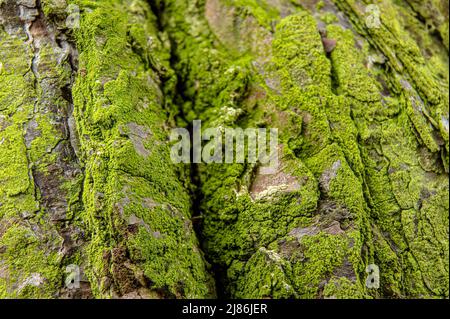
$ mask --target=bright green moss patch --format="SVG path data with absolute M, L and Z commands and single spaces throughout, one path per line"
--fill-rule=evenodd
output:
M 359 252 L 363 239 L 358 239 L 356 248 L 348 250 L 346 237 L 328 234 L 323 244 L 307 244 L 307 258 L 297 260 L 293 252 L 283 252 L 284 246 L 277 243 L 296 227 L 308 227 L 313 223 L 319 204 L 321 174 L 340 159 L 343 169 L 325 183 L 331 185 L 331 197 L 348 206 L 358 224 L 364 226 L 366 208 L 359 178 L 349 167 L 341 150 L 336 144 L 333 154 L 325 152 L 320 157 L 320 147 L 331 146 L 332 136 L 327 111 L 328 103 L 338 104 L 333 98 L 330 63 L 326 56 L 314 19 L 305 12 L 285 18 L 277 25 L 275 34 L 267 36 L 273 54 L 265 57 L 249 49 L 230 62 L 222 55 L 228 51 L 219 44 L 213 49 L 202 49 L 202 60 L 196 63 L 196 53 L 188 49 L 192 42 L 210 43 L 207 36 L 191 38 L 191 31 L 175 13 L 183 5 L 175 1 L 170 3 L 164 16 L 168 21 L 167 28 L 179 27 L 173 33 L 180 62 L 174 65 L 183 81 L 193 81 L 195 85 L 188 85 L 184 93 L 187 120 L 196 114 L 210 125 L 279 126 L 281 141 L 286 142 L 281 153 L 283 158 L 279 174 L 291 182 L 284 185 L 273 185 L 270 177 L 266 180 L 258 174 L 258 169 L 249 165 L 227 165 L 215 164 L 198 166 L 200 177 L 202 230 L 205 250 L 211 261 L 225 271 L 223 280 L 230 295 L 234 297 L 311 297 L 320 295 L 319 283 L 330 277 L 334 269 L 344 263 L 344 255 L 356 264 L 348 266 L 356 288 L 359 280 L 354 271 L 361 272 Z M 354 141 L 344 137 L 342 143 L 353 147 L 357 152 L 356 131 L 354 127 L 348 134 Z M 344 118 L 351 123 L 348 106 L 344 117 L 336 110 L 333 118 L 337 123 Z M 208 85 L 210 76 L 216 77 L 214 72 L 221 69 L 227 70 L 213 85 Z M 358 168 L 362 167 L 360 158 L 349 150 L 345 150 Z M 212 21 L 208 20 L 213 33 L 219 37 L 221 31 Z M 208 2 L 205 6 L 220 6 L 222 2 Z M 342 251 L 342 256 L 331 254 L 334 248 Z M 209 102 L 210 108 L 203 112 L 205 102 Z M 232 108 L 237 117 L 228 117 Z M 179 35 L 180 29 L 185 31 L 184 38 Z M 308 159 L 304 164 L 298 157 Z M 326 265 L 320 261 L 330 258 Z M 306 287 L 306 282 L 313 282 L 310 287 Z M 232 50 L 229 59 L 237 53 Z M 200 13 L 194 17 L 202 20 Z M 205 77 L 198 76 L 205 71 Z

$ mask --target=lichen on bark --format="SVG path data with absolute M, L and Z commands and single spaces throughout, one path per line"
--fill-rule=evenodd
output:
M 367 9 L 371 1 L 229 0 L 113 0 L 107 1 L 69 0 L 0 0 L 0 297 L 75 298 L 200 298 L 222 296 L 237 298 L 448 298 L 449 271 L 448 266 L 448 4 L 444 1 L 376 0 L 376 12 Z M 171 164 L 169 136 L 171 127 L 189 127 L 194 119 L 201 119 L 203 127 L 279 128 L 279 166 L 274 175 L 262 175 L 260 164 Z M 83 285 L 74 291 L 65 287 L 66 265 L 81 266 Z M 366 267 L 375 263 L 380 269 L 380 289 L 366 287 Z M 67 28 L 68 5 L 80 8 L 79 27 Z

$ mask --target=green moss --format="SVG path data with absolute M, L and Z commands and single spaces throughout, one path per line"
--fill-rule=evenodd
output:
M 325 12 L 327 13 L 322 14 L 320 18 L 321 20 L 327 24 L 330 24 L 338 22 L 339 20 L 336 16 L 335 14 L 329 12 Z
M 69 3 L 70 5 L 69 1 L 63 0 L 41 0 L 41 6 L 42 10 L 46 17 L 53 19 L 56 18 L 60 18 L 57 20 L 65 20 L 66 16 L 67 15 L 71 13 L 68 9 Z
M 297 297 L 297 294 L 288 275 L 291 271 L 291 265 L 274 251 L 261 248 L 245 263 L 245 266 L 240 269 L 236 269 L 239 262 L 235 262 L 228 271 L 230 278 L 239 278 L 231 284 L 234 286 L 233 295 L 236 298 L 290 298 Z M 232 274 L 233 272 L 244 273 L 239 277 Z
M 411 16 L 410 9 L 392 2 L 385 1 L 380 5 L 380 9 L 382 25 L 378 28 L 367 28 L 364 24 L 365 19 L 364 6 L 357 7 L 351 0 L 350 1 L 336 2 L 337 6 L 354 18 L 352 20 L 359 33 L 371 39 L 373 46 L 384 54 L 387 59 L 387 64 L 393 69 L 389 75 L 391 83 L 396 86 L 396 91 L 401 90 L 405 95 L 407 102 L 406 106 L 408 114 L 422 141 L 431 152 L 436 152 L 443 148 L 448 154 L 448 130 L 444 130 L 440 122 L 443 114 L 446 118 L 448 114 L 448 95 L 445 89 L 441 91 L 440 87 L 448 88 L 448 64 L 448 52 L 442 44 L 433 42 L 430 46 L 429 53 L 422 53 L 414 39 L 423 38 L 430 40 L 431 38 L 424 26 L 417 26 L 417 21 Z M 436 133 L 445 141 L 445 145 L 440 146 L 434 137 Z M 435 59 L 429 59 L 426 55 L 431 54 Z M 397 74 L 404 72 L 402 77 Z M 438 60 L 437 64 L 432 62 Z M 424 48 L 429 47 L 424 44 Z
M 382 36 L 383 27 L 379 30 L 367 30 L 375 42 L 375 46 L 386 55 L 387 61 L 380 60 L 373 64 L 368 63 L 373 53 L 363 50 L 355 54 L 353 35 L 350 31 L 342 31 L 338 26 L 329 26 L 327 36 L 336 39 L 337 44 L 331 55 L 338 93 L 347 97 L 358 132 L 362 139 L 359 145 L 363 163 L 364 192 L 369 200 L 374 226 L 374 252 L 375 262 L 380 267 L 382 294 L 388 296 L 409 296 L 422 297 L 447 295 L 449 290 L 445 286 L 446 268 L 442 266 L 447 258 L 438 244 L 433 248 L 426 246 L 430 257 L 440 253 L 429 263 L 422 258 L 419 251 L 413 253 L 411 244 L 424 237 L 431 238 L 442 238 L 438 234 L 447 232 L 448 215 L 445 211 L 445 201 L 434 201 L 434 215 L 429 222 L 435 225 L 436 233 L 427 235 L 420 233 L 418 226 L 425 222 L 421 214 L 422 201 L 431 193 L 447 190 L 448 176 L 440 164 L 441 158 L 436 152 L 440 147 L 432 137 L 436 134 L 437 125 L 433 128 L 426 122 L 432 119 L 427 114 L 426 108 L 435 102 L 420 99 L 414 87 L 420 92 L 421 83 L 410 83 L 389 68 L 384 69 L 376 63 L 396 63 L 396 59 L 411 59 L 401 52 L 394 58 L 386 52 L 393 41 L 387 33 Z M 418 61 L 422 61 L 422 57 L 411 40 L 405 34 L 400 25 L 392 26 L 388 23 L 388 28 L 397 35 L 401 34 L 405 42 L 395 44 L 396 50 L 410 45 L 416 48 L 408 49 L 408 54 L 417 57 Z M 425 278 L 426 270 L 432 264 L 437 265 L 434 279 Z M 395 10 L 382 7 L 381 12 L 391 16 Z M 432 72 L 431 69 L 417 67 L 414 72 Z M 434 179 L 425 177 L 434 171 Z M 433 80 L 427 80 L 428 85 L 434 85 Z M 443 240 L 441 245 L 448 246 L 448 242 Z M 355 20 L 358 30 L 361 25 Z M 428 230 L 433 226 L 425 226 Z
M 137 291 L 142 297 L 206 297 L 214 295 L 210 274 L 193 229 L 190 167 L 171 165 L 167 137 L 170 125 L 184 125 L 201 118 L 204 126 L 279 127 L 281 168 L 271 179 L 260 175 L 257 164 L 198 165 L 197 195 L 201 235 L 205 252 L 223 281 L 227 296 L 238 298 L 293 298 L 448 297 L 448 93 L 448 23 L 443 22 L 440 4 L 430 0 L 430 13 L 420 4 L 389 1 L 379 2 L 382 26 L 370 29 L 366 24 L 365 2 L 335 1 L 354 26 L 343 30 L 335 14 L 303 11 L 291 1 L 227 0 L 194 1 L 169 0 L 152 2 L 153 14 L 145 1 L 75 1 L 42 0 L 42 10 L 50 22 L 65 30 L 66 3 L 81 6 L 81 28 L 70 30 L 80 54 L 74 94 L 74 119 L 80 140 L 78 153 L 85 172 L 70 179 L 61 176 L 51 180 L 66 202 L 66 218 L 85 231 L 88 244 L 63 261 L 57 252 L 62 240 L 55 225 L 49 222 L 46 190 L 35 186 L 34 175 L 47 179 L 55 177 L 54 166 L 73 160 L 55 150 L 69 145 L 50 106 L 65 114 L 70 104 L 57 92 L 71 81 L 72 70 L 57 47 L 44 41 L 34 62 L 38 72 L 29 69 L 35 53 L 25 42 L 26 36 L 8 36 L 1 28 L 0 81 L 0 246 L 3 276 L 0 280 L 0 297 L 55 297 L 62 282 L 62 265 L 71 261 L 84 266 L 95 297 L 121 297 Z M 366 265 L 373 263 L 379 265 L 382 285 L 378 291 L 364 288 Z M 336 47 L 325 51 L 322 37 L 336 41 Z M 316 19 L 321 19 L 328 26 L 319 32 Z M 435 38 L 428 26 L 436 29 L 443 39 Z M 315 7 L 320 11 L 326 3 L 319 1 Z M 426 21 L 425 25 L 416 18 L 418 12 Z M 23 226 L 25 217 L 32 226 Z
M 279 18 L 279 12 L 276 7 L 269 5 L 266 0 L 228 0 L 223 2 L 228 6 L 237 8 L 237 10 L 243 12 L 237 14 L 249 15 L 253 17 L 257 20 L 258 24 L 266 28 L 271 28 L 273 22 Z
M 54 146 L 55 133 L 46 117 L 36 117 L 36 123 L 41 125 L 42 132 L 38 141 L 28 146 L 27 130 L 39 97 L 34 86 L 34 77 L 30 67 L 32 57 L 30 48 L 19 35 L 11 37 L 0 28 L 2 49 L 0 53 L 3 69 L 0 75 L 0 137 L 0 230 L 0 255 L 3 262 L 2 267 L 4 276 L 0 279 L 0 296 L 4 298 L 46 298 L 55 297 L 62 281 L 62 272 L 60 266 L 62 257 L 58 252 L 61 239 L 55 229 L 49 224 L 47 215 L 41 208 L 32 172 L 37 161 Z
M 336 267 L 342 265 L 348 248 L 348 240 L 343 236 L 330 235 L 323 233 L 313 236 L 306 236 L 302 238 L 300 243 L 302 248 L 301 257 L 308 262 L 295 262 L 293 266 L 293 279 L 302 297 L 307 298 L 312 298 L 316 297 L 321 283 L 325 278 L 331 274 Z
M 356 285 L 344 277 L 340 277 L 342 278 L 332 280 L 325 286 L 323 294 L 325 298 L 334 299 L 360 299 L 367 298 L 367 296 L 361 293 L 361 288 Z
M 178 168 L 171 166 L 165 124 L 168 120 L 163 109 L 164 99 L 170 104 L 170 96 L 162 98 L 162 79 L 170 81 L 170 71 L 164 46 L 158 38 L 151 13 L 147 5 L 142 2 L 126 9 L 129 3 L 113 2 L 91 4 L 92 11 L 83 15 L 80 29 L 76 31 L 80 73 L 74 88 L 75 118 L 80 134 L 86 169 L 83 198 L 85 208 L 82 217 L 88 228 L 90 240 L 87 250 L 89 268 L 87 272 L 95 297 L 107 297 L 124 295 L 142 287 L 169 296 L 199 298 L 213 295 L 213 288 L 190 221 L 191 202 L 182 180 L 178 176 Z
M 2 236 L 0 240 L 0 244 L 5 250 L 2 254 L 2 260 L 8 266 L 3 270 L 6 274 L 6 278 L 0 278 L 0 298 L 53 298 L 61 285 L 62 277 L 60 268 L 61 256 L 55 252 L 48 252 L 48 248 L 44 246 L 45 242 L 27 227 L 15 224 L 11 226 Z M 47 229 L 45 236 L 51 235 L 51 230 Z
M 365 265 L 375 262 L 379 264 L 382 274 L 382 293 L 391 296 L 424 294 L 401 286 L 397 273 L 417 268 L 413 265 L 401 266 L 399 260 L 407 260 L 408 245 L 403 237 L 399 214 L 402 209 L 416 208 L 423 195 L 423 184 L 427 189 L 443 187 L 425 181 L 421 166 L 434 167 L 433 156 L 417 147 L 417 139 L 410 127 L 414 126 L 421 137 L 419 141 L 435 152 L 438 148 L 424 119 L 433 117 L 412 114 L 411 93 L 400 85 L 397 78 L 382 68 L 385 59 L 368 43 L 363 42 L 350 30 L 345 31 L 328 20 L 327 39 L 336 40 L 336 46 L 327 57 L 315 20 L 305 11 L 280 20 L 268 13 L 267 18 L 276 21 L 276 32 L 266 35 L 261 54 L 246 45 L 246 32 L 236 33 L 228 20 L 235 16 L 221 1 L 209 2 L 206 10 L 220 11 L 224 18 L 219 24 L 208 18 L 209 29 L 197 9 L 189 8 L 190 19 L 196 19 L 196 30 L 202 30 L 200 38 L 177 12 L 184 12 L 181 2 L 170 1 L 165 16 L 165 24 L 176 45 L 175 53 L 179 59 L 174 68 L 188 86 L 183 98 L 185 119 L 201 118 L 211 125 L 218 124 L 229 126 L 281 126 L 280 134 L 287 167 L 299 167 L 299 176 L 288 169 L 287 173 L 308 181 L 301 198 L 308 198 L 308 204 L 291 211 L 296 192 L 276 195 L 262 200 L 250 190 L 257 179 L 252 167 L 240 165 L 199 165 L 205 247 L 212 261 L 226 271 L 224 277 L 230 295 L 242 297 L 287 296 L 348 296 L 357 297 L 380 296 L 376 291 L 364 291 Z M 320 246 L 325 254 L 317 264 L 309 260 L 296 263 L 288 261 L 290 254 L 283 256 L 277 243 L 297 226 L 311 227 L 317 223 L 313 216 L 331 204 L 340 206 L 351 215 L 350 221 L 342 222 L 340 227 L 351 227 L 342 232 L 347 235 L 327 235 L 331 242 L 324 241 L 325 246 L 341 245 L 341 259 L 324 262 L 329 257 L 318 239 L 311 244 L 311 251 Z M 246 77 L 221 78 L 213 84 L 209 77 L 217 77 L 217 71 L 241 62 L 240 70 L 245 70 Z M 264 24 L 257 13 L 251 12 L 240 21 L 259 36 Z M 405 39 L 405 54 L 399 57 L 408 63 L 408 55 L 420 55 L 413 42 Z M 231 105 L 238 117 L 226 118 L 227 99 L 219 97 L 238 96 Z M 280 255 L 280 262 L 272 265 L 265 253 L 271 246 L 269 255 Z M 349 270 L 345 275 L 332 276 L 344 263 Z M 190 49 L 199 44 L 203 49 L 198 55 Z M 376 30 L 369 30 L 371 37 L 382 40 Z M 373 229 L 376 224 L 382 228 L 383 235 Z M 246 24 L 252 16 L 258 24 Z M 336 206 L 332 206 L 334 218 L 338 218 Z M 324 280 L 326 287 L 323 292 L 318 288 Z M 391 27 L 402 34 L 401 25 Z M 228 89 L 240 86 L 238 94 Z M 302 276 L 292 275 L 293 271 L 303 272 Z M 233 8 L 240 8 L 241 3 L 233 3 Z M 220 43 L 214 43 L 214 35 L 220 39 Z M 403 150 L 394 154 L 394 149 L 399 147 Z M 308 288 L 307 281 L 311 281 L 315 283 Z M 393 69 L 401 73 L 398 64 Z M 265 45 L 271 42 L 271 51 Z M 206 55 L 208 60 L 199 60 Z M 327 227 L 323 221 L 320 227 Z
M 245 32 L 236 37 L 240 50 L 234 50 L 235 44 L 225 49 L 220 43 L 210 48 L 213 38 L 201 14 L 177 1 L 170 1 L 164 12 L 165 25 L 176 44 L 176 54 L 180 62 L 175 64 L 176 71 L 188 88 L 183 94 L 186 119 L 190 120 L 197 116 L 212 126 L 216 125 L 253 127 L 258 126 L 279 127 L 281 140 L 285 143 L 282 153 L 283 173 L 298 181 L 299 189 L 284 192 L 280 191 L 266 197 L 255 189 L 259 177 L 256 169 L 250 165 L 223 165 L 219 164 L 199 165 L 202 220 L 202 233 L 205 239 L 204 247 L 209 257 L 220 269 L 224 269 L 224 280 L 229 294 L 234 297 L 310 297 L 319 295 L 319 283 L 331 275 L 333 269 L 341 265 L 347 253 L 354 263 L 354 269 L 358 272 L 365 268 L 359 254 L 363 240 L 358 238 L 355 250 L 346 248 L 348 238 L 327 234 L 322 246 L 320 237 L 313 243 L 306 243 L 308 259 L 296 260 L 289 251 L 283 254 L 280 242 L 296 227 L 307 227 L 314 223 L 319 200 L 319 179 L 322 173 L 340 158 L 344 167 L 332 184 L 331 198 L 349 207 L 361 227 L 365 226 L 366 208 L 360 179 L 361 171 L 356 176 L 346 162 L 345 156 L 338 146 L 331 147 L 333 136 L 329 123 L 329 117 L 337 122 L 344 120 L 352 124 L 348 104 L 344 114 L 327 110 L 328 104 L 339 105 L 332 93 L 331 69 L 314 19 L 305 12 L 290 16 L 278 23 L 275 34 L 266 36 L 270 49 L 257 52 L 245 45 Z M 362 162 L 357 153 L 356 128 L 344 130 L 342 145 L 351 146 L 346 151 L 353 163 L 362 169 Z M 192 19 L 197 19 L 205 25 L 201 37 L 193 36 L 193 30 L 179 14 L 182 8 L 188 9 Z M 230 29 L 221 30 L 211 19 L 207 21 L 212 31 L 222 42 L 229 41 Z M 227 16 L 229 3 L 216 2 L 208 3 Z M 257 34 L 264 23 L 246 25 Z M 339 246 L 343 256 L 338 258 L 330 253 Z M 234 8 L 246 7 L 247 4 L 233 3 Z M 328 144 L 333 151 L 320 153 Z M 228 117 L 230 107 L 238 117 Z M 201 52 L 190 49 L 196 45 L 202 47 Z M 330 257 L 329 264 L 319 261 Z M 251 12 L 244 21 L 256 15 Z M 220 77 L 217 70 L 225 70 Z M 265 19 L 274 19 L 268 13 Z M 225 18 L 222 26 L 228 26 Z M 309 287 L 307 281 L 315 283 Z

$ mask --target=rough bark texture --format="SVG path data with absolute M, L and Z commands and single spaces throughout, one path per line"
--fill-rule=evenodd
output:
M 380 25 L 370 26 L 369 1 L 353 0 L 101 0 L 0 0 L 0 298 L 200 298 L 222 296 L 237 298 L 449 298 L 449 191 L 448 0 L 375 0 L 380 15 Z M 281 165 L 275 175 L 262 175 L 257 164 L 171 164 L 169 136 L 171 127 L 188 127 L 194 119 L 202 119 L 204 127 L 278 127 Z M 68 289 L 65 284 L 67 265 L 79 265 L 83 281 L 78 289 Z M 379 265 L 380 289 L 368 289 L 365 284 L 368 264 Z M 68 5 L 77 5 L 81 11 L 79 27 L 67 27 Z

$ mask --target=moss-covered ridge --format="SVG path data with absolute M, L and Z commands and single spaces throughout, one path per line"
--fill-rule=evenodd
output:
M 163 108 L 171 96 L 165 96 L 161 90 L 162 82 L 168 87 L 171 81 L 172 72 L 168 63 L 169 56 L 158 34 L 152 13 L 143 1 L 102 1 L 98 2 L 78 2 L 85 9 L 80 28 L 74 32 L 79 53 L 79 74 L 73 92 L 76 119 L 86 173 L 84 184 L 83 200 L 85 207 L 82 217 L 86 222 L 91 242 L 86 246 L 89 268 L 88 276 L 95 296 L 123 296 L 129 294 L 134 297 L 182 297 L 199 298 L 213 295 L 213 287 L 191 223 L 191 200 L 177 168 L 170 163 L 168 139 L 168 112 Z
M 311 298 L 320 296 L 328 282 L 332 285 L 344 277 L 351 287 L 353 297 L 364 296 L 364 289 L 358 276 L 363 270 L 364 264 L 359 254 L 363 240 L 361 236 L 365 210 L 361 186 L 348 164 L 340 147 L 332 141 L 332 133 L 329 128 L 326 108 L 332 97 L 330 64 L 325 54 L 315 20 L 305 12 L 299 12 L 281 21 L 274 32 L 271 26 L 261 25 L 247 6 L 242 5 L 244 14 L 234 19 L 239 19 L 255 33 L 265 40 L 261 51 L 241 50 L 236 53 L 236 61 L 230 61 L 226 67 L 245 74 L 251 79 L 240 96 L 241 100 L 233 106 L 242 117 L 223 124 L 276 127 L 280 127 L 282 142 L 282 166 L 276 177 L 259 175 L 257 168 L 240 165 L 233 166 L 201 167 L 202 177 L 203 206 L 205 246 L 213 261 L 225 269 L 224 280 L 230 294 L 235 297 L 296 297 Z M 215 112 L 226 121 L 228 109 L 221 108 Z M 273 196 L 263 196 L 270 187 L 276 191 Z M 241 8 L 235 1 L 227 13 L 234 14 L 233 8 Z M 346 295 L 338 288 L 334 289 L 326 288 L 340 295 Z M 335 175 L 335 181 L 326 180 L 328 175 Z M 242 37 L 240 41 L 244 43 L 254 39 Z M 230 6 L 219 1 L 216 5 Z M 348 192 L 355 195 L 351 198 L 347 197 Z M 235 76 L 235 81 L 245 76 Z M 323 176 L 324 181 L 322 186 L 319 181 Z M 210 119 L 214 125 L 218 119 Z M 343 188 L 351 186 L 355 188 L 351 190 Z M 321 187 L 325 189 L 321 199 Z M 245 48 L 245 43 L 236 45 Z M 242 54 L 251 56 L 242 59 Z M 334 214 L 334 219 L 325 215 Z
M 302 9 L 287 2 L 279 2 L 275 5 L 253 1 L 230 1 L 208 0 L 189 5 L 182 1 L 164 1 L 162 13 L 163 28 L 169 33 L 177 62 L 173 67 L 186 87 L 179 101 L 184 119 L 201 118 L 212 126 L 264 126 L 281 128 L 283 169 L 270 179 L 259 176 L 257 168 L 245 165 L 199 165 L 202 221 L 206 253 L 219 270 L 228 294 L 235 297 L 364 297 L 448 296 L 448 217 L 446 213 L 448 200 L 442 195 L 448 193 L 447 154 L 445 143 L 437 142 L 434 134 L 439 131 L 444 141 L 449 134 L 438 125 L 430 129 L 423 116 L 411 113 L 411 101 L 421 101 L 398 75 L 416 71 L 428 79 L 423 85 L 435 85 L 431 77 L 439 77 L 442 68 L 431 69 L 427 66 L 397 70 L 383 69 L 391 62 L 373 44 L 371 34 L 365 40 L 352 29 L 349 20 L 335 15 L 339 10 L 330 2 L 309 3 Z M 382 290 L 370 291 L 364 287 L 366 264 L 380 265 Z M 412 38 L 402 30 L 404 41 L 397 45 L 412 46 L 411 55 L 402 54 L 404 61 L 423 59 Z M 434 60 L 445 66 L 449 63 L 441 54 L 440 44 L 435 44 Z M 446 92 L 440 89 L 438 101 L 438 109 L 445 110 Z M 431 263 L 420 256 L 426 251 L 434 256 Z M 433 206 L 423 211 L 422 202 L 429 199 Z M 448 76 L 443 75 L 444 87 L 448 86 Z M 379 38 L 391 42 L 387 33 Z M 396 11 L 388 6 L 389 15 Z M 420 36 L 427 36 L 419 27 Z M 279 15 L 290 15 L 282 20 Z M 393 153 L 398 146 L 402 151 Z M 409 228 L 415 224 L 413 234 Z

